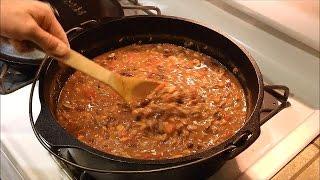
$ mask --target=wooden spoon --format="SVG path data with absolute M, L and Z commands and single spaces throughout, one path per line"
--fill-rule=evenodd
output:
M 71 50 L 69 55 L 66 59 L 60 60 L 65 64 L 90 76 L 105 83 L 111 87 L 128 102 L 130 102 L 135 99 L 140 99 L 144 98 L 154 90 L 160 83 L 160 82 L 149 80 L 141 79 L 133 77 L 125 77 L 113 72 L 106 69 L 93 61 L 92 61 L 80 54 L 73 50 Z

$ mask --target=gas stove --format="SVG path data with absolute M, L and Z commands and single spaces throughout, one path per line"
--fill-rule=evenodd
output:
M 199 22 L 213 29 L 225 32 L 231 36 L 248 50 L 256 60 L 263 74 L 265 82 L 269 84 L 284 84 L 289 87 L 292 93 L 289 97 L 290 107 L 287 107 L 276 114 L 261 126 L 261 134 L 256 142 L 235 158 L 229 161 L 216 173 L 209 179 L 269 179 L 299 152 L 315 137 L 319 134 L 319 103 L 318 99 L 319 87 L 319 58 L 275 36 L 271 32 L 267 32 L 255 26 L 233 13 L 226 11 L 221 4 L 218 5 L 211 1 L 203 1 L 191 0 L 187 2 L 180 0 L 142 0 L 138 1 L 121 0 L 125 15 L 136 15 L 158 13 L 160 8 L 162 14 L 188 18 Z M 9 94 L 1 97 L 1 179 L 89 179 L 85 172 L 69 167 L 52 157 L 40 144 L 35 137 L 31 129 L 28 117 L 28 101 L 30 90 L 30 85 Z M 281 102 L 271 95 L 267 95 L 264 105 L 264 110 L 269 111 L 276 107 Z M 34 106 L 35 116 L 40 112 L 40 102 L 35 98 Z M 69 158 L 67 151 L 61 151 L 62 156 Z M 132 8 L 140 4 L 148 7 L 139 7 L 137 11 Z M 33 97 L 39 97 L 36 93 Z

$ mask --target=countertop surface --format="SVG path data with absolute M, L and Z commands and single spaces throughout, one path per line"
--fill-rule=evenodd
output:
M 297 40 L 302 42 L 318 51 L 320 50 L 319 47 L 319 0 L 292 0 L 288 1 L 272 0 L 265 1 L 257 0 L 228 0 L 223 3 L 227 3 L 262 22 L 288 35 Z
M 272 179 L 273 180 L 295 179 L 307 180 L 310 179 L 320 179 L 320 136 L 319 136 L 314 140 L 294 158 L 275 175 Z

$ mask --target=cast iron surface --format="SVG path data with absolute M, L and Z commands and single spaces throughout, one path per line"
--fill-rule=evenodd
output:
M 288 90 L 288 88 L 284 86 L 268 86 L 267 91 L 266 89 L 264 93 L 263 104 L 261 110 L 262 110 L 260 116 L 260 124 L 262 124 L 270 119 L 268 119 L 269 114 L 273 111 L 277 111 L 277 113 L 289 105 L 289 102 L 285 101 L 284 101 L 286 97 L 285 92 L 282 96 L 278 96 L 281 95 L 274 90 L 284 89 Z M 82 180 L 96 180 L 96 178 L 93 178 L 88 172 L 67 164 L 62 161 L 58 160 L 59 163 L 66 171 L 72 178 Z M 63 157 L 67 159 L 72 162 L 75 162 L 68 149 L 64 148 L 59 150 L 59 154 Z M 283 102 L 286 106 L 282 106 Z
M 239 73 L 235 74 L 243 85 L 249 99 L 247 99 L 250 115 L 249 119 L 257 119 L 262 101 L 263 89 L 261 75 L 253 60 L 248 58 L 238 47 L 222 35 L 203 26 L 190 22 L 172 17 L 154 17 L 150 16 L 144 17 L 130 17 L 112 21 L 93 28 L 89 31 L 85 31 L 70 41 L 71 45 L 75 49 L 84 54 L 90 58 L 109 50 L 134 43 L 156 43 L 167 42 L 188 47 L 189 48 L 197 50 L 214 57 L 230 70 L 237 66 Z M 42 101 L 42 105 L 47 104 L 48 108 L 44 106 L 40 116 L 52 116 L 55 111 L 55 103 L 58 97 L 60 90 L 70 73 L 68 70 L 59 69 L 55 62 L 51 62 L 45 76 L 45 80 L 40 79 L 40 89 L 46 93 L 40 93 L 40 98 Z M 56 142 L 60 139 L 52 138 L 50 139 L 56 143 L 63 143 L 59 145 L 64 145 L 64 142 Z M 161 26 L 166 26 L 166 28 L 158 28 Z M 254 121 L 246 121 L 250 124 Z M 140 28 L 132 29 L 137 26 Z M 179 29 L 184 29 L 183 31 Z
M 158 180 L 156 179 L 162 180 L 166 178 L 171 179 L 185 179 L 183 180 L 195 179 L 199 180 L 202 179 L 206 179 L 208 174 L 206 171 L 210 171 L 214 172 L 216 168 L 217 169 L 218 169 L 223 165 L 223 161 L 217 162 L 213 162 L 207 161 L 207 163 L 216 163 L 214 164 L 209 164 L 205 166 L 201 165 L 201 166 L 197 165 L 197 167 L 189 167 L 189 171 L 193 172 L 191 176 L 190 177 L 190 173 L 186 173 L 183 175 L 180 173 L 176 171 L 163 172 L 163 176 L 160 176 L 155 173 L 143 173 L 136 175 L 133 178 L 131 173 L 124 176 L 123 175 L 113 174 L 100 173 L 100 174 L 82 170 L 73 166 L 66 164 L 62 162 L 59 162 L 60 166 L 68 173 L 68 175 L 74 179 L 79 180 L 89 180 L 122 179 L 149 179 Z M 75 162 L 73 158 L 68 149 L 61 149 L 58 154 L 72 162 Z M 209 170 L 208 167 L 212 167 Z M 204 169 L 199 169 L 199 168 L 203 168 Z
M 127 17 L 103 23 L 88 29 L 73 37 L 70 41 L 71 47 L 76 50 L 91 58 L 96 56 L 106 51 L 125 46 L 134 43 L 170 43 L 175 44 L 199 51 L 213 57 L 230 70 L 237 67 L 238 71 L 235 75 L 239 80 L 243 86 L 247 97 L 249 115 L 245 124 L 234 136 L 217 146 L 196 154 L 180 158 L 168 160 L 141 160 L 119 157 L 104 153 L 87 146 L 74 138 L 70 135 L 56 122 L 54 114 L 57 100 L 61 89 L 64 83 L 73 70 L 63 68 L 53 61 L 44 65 L 45 67 L 44 75 L 40 80 L 39 93 L 41 104 L 41 111 L 36 123 L 36 129 L 47 143 L 50 144 L 54 151 L 63 147 L 68 147 L 72 156 L 76 163 L 90 168 L 79 167 L 89 170 L 99 172 L 114 172 L 113 177 L 125 178 L 128 174 L 133 175 L 138 178 L 147 174 L 159 177 L 168 177 L 172 176 L 181 178 L 187 176 L 199 176 L 199 173 L 204 176 L 210 175 L 222 165 L 226 160 L 234 157 L 245 149 L 255 141 L 260 133 L 260 113 L 263 97 L 263 83 L 261 74 L 255 62 L 249 54 L 230 40 L 226 36 L 195 23 L 180 18 L 163 16 L 138 16 L 134 17 Z M 91 174 L 99 177 L 99 173 Z
M 83 22 L 93 19 L 102 19 L 112 17 L 120 17 L 124 16 L 124 12 L 120 4 L 117 0 L 89 0 L 91 1 L 85 0 L 44 0 L 51 5 L 55 12 L 56 16 L 63 27 L 66 31 L 72 28 L 77 26 Z
M 0 60 L 0 94 L 5 95 L 3 94 L 8 94 L 22 87 L 31 83 L 34 78 L 36 72 L 38 68 L 37 66 L 23 65 L 8 62 Z

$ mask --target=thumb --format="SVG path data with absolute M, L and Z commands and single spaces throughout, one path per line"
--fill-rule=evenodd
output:
M 32 41 L 42 48 L 45 52 L 51 56 L 61 59 L 67 56 L 70 50 L 68 46 L 62 41 L 56 37 L 49 33 L 43 30 L 42 28 L 38 27 L 33 34 L 32 38 L 31 36 L 31 41 Z

